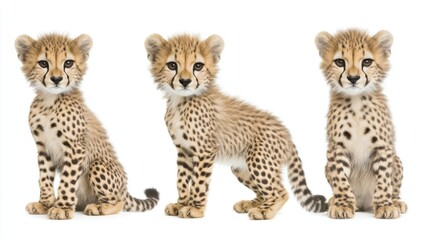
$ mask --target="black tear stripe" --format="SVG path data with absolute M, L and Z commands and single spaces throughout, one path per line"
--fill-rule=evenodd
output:
M 369 83 L 368 77 L 366 73 L 363 68 L 364 68 L 363 64 L 361 68 L 362 71 L 365 75 L 366 81 L 364 86 L 366 87 Z
M 63 70 L 67 77 L 67 82 L 68 80 L 66 87 L 69 86 L 70 82 L 69 76 L 66 71 L 66 67 L 64 65 Z
M 46 73 L 45 73 L 43 77 L 42 83 L 46 88 L 46 84 L 45 80 L 46 76 L 49 71 L 49 64 L 48 64 Z
M 170 85 L 173 90 L 174 90 L 174 86 L 173 83 L 175 78 L 177 74 L 177 70 L 175 70 L 176 73 L 175 74 L 171 80 Z
M 196 89 L 198 88 L 200 84 L 199 83 L 197 76 L 195 75 L 195 71 L 194 69 L 193 74 L 196 80 L 197 84 Z
M 338 82 L 341 87 L 343 87 L 341 80 L 342 76 L 346 69 L 345 70 L 345 65 L 343 68 L 343 71 L 340 75 Z

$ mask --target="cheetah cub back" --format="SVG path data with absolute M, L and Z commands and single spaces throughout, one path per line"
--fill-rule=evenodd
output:
M 146 39 L 146 47 L 153 77 L 159 88 L 163 90 L 168 101 L 165 119 L 167 127 L 178 153 L 177 158 L 178 171 L 177 180 L 178 198 L 177 203 L 168 204 L 165 210 L 165 214 L 185 218 L 194 218 L 203 217 L 206 205 L 210 178 L 215 158 L 230 159 L 232 172 L 240 182 L 256 194 L 256 198 L 252 200 L 240 201 L 234 205 L 234 210 L 239 213 L 247 213 L 251 219 L 272 219 L 289 197 L 282 183 L 281 177 L 283 165 L 288 165 L 288 175 L 294 193 L 303 207 L 311 212 L 321 212 L 327 209 L 324 196 L 312 195 L 307 186 L 300 158 L 287 130 L 274 116 L 236 99 L 222 94 L 215 83 L 218 63 L 223 46 L 223 40 L 214 34 L 205 40 L 189 35 L 179 35 L 166 40 L 159 35 L 155 34 Z
M 154 189 L 147 189 L 145 192 L 148 199 L 142 200 L 132 197 L 127 191 L 126 174 L 117 159 L 114 151 L 101 124 L 85 104 L 81 93 L 78 88 L 87 67 L 86 63 L 89 51 L 92 45 L 92 39 L 87 35 L 81 35 L 75 39 L 71 39 L 66 36 L 55 34 L 43 35 L 37 41 L 26 35 L 19 36 L 16 40 L 16 48 L 19 58 L 23 64 L 22 69 L 26 77 L 37 92 L 30 109 L 29 123 L 38 151 L 40 198 L 38 202 L 29 203 L 26 208 L 30 214 L 47 214 L 50 219 L 72 219 L 75 210 L 83 210 L 86 215 L 104 215 L 117 213 L 122 210 L 131 211 L 145 211 L 153 208 L 158 203 L 158 192 Z M 61 177 L 56 198 L 54 191 L 54 180 L 56 171 L 60 173 Z
M 328 116 L 328 146 L 326 172 L 327 179 L 332 188 L 334 195 L 329 202 L 329 217 L 339 219 L 353 217 L 356 210 L 367 211 L 373 210 L 376 218 L 397 218 L 407 210 L 407 205 L 399 199 L 400 189 L 403 176 L 402 164 L 395 151 L 394 140 L 394 131 L 386 99 L 382 92 L 381 84 L 385 77 L 389 68 L 388 59 L 391 53 L 392 35 L 386 31 L 381 31 L 370 37 L 366 32 L 354 29 L 339 32 L 333 36 L 326 32 L 319 33 L 316 38 L 316 44 L 322 59 L 321 68 L 331 89 L 331 98 Z

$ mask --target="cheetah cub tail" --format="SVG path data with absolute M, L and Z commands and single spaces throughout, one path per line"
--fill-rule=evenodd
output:
M 324 212 L 328 210 L 328 205 L 324 196 L 320 195 L 312 195 L 312 194 L 307 185 L 306 180 L 302 166 L 302 162 L 297 153 L 295 146 L 293 146 L 293 153 L 291 159 L 287 163 L 288 173 L 288 177 L 291 184 L 291 187 L 293 191 L 295 196 L 302 207 L 308 211 L 313 212 Z
M 159 200 L 159 193 L 156 189 L 152 188 L 145 190 L 145 194 L 147 198 L 148 199 L 140 200 L 142 199 L 135 198 L 128 193 L 127 194 L 126 196 L 124 210 L 127 211 L 135 211 L 144 212 L 144 211 L 153 209 L 157 204 Z

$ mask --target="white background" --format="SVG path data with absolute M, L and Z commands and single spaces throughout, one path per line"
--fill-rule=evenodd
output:
M 427 72 L 429 51 L 428 8 L 423 1 L 267 1 L 113 1 L 92 1 L 86 0 L 58 1 L 2 0 L 0 4 L 0 176 L 0 239 L 74 239 L 78 237 L 104 239 L 122 238 L 135 239 L 234 239 L 271 239 L 308 239 L 312 237 L 351 239 L 401 239 L 413 235 L 423 239 L 428 237 L 427 227 L 428 139 L 428 95 L 429 81 Z M 319 69 L 320 60 L 314 42 L 315 35 L 320 31 L 332 32 L 350 27 L 364 28 L 373 35 L 380 29 L 390 30 L 394 37 L 391 59 L 392 70 L 384 83 L 397 133 L 397 150 L 405 168 L 402 195 L 409 207 L 409 212 L 396 220 L 376 220 L 371 213 L 357 213 L 353 220 L 330 220 L 326 213 L 314 214 L 305 212 L 292 196 L 273 221 L 250 221 L 246 215 L 239 215 L 232 210 L 233 204 L 239 200 L 253 198 L 253 193 L 240 185 L 226 166 L 215 165 L 205 218 L 188 220 L 165 216 L 163 212 L 165 205 L 176 200 L 176 153 L 163 121 L 165 101 L 153 82 L 148 70 L 144 41 L 147 36 L 156 32 L 168 37 L 178 33 L 197 33 L 204 38 L 216 32 L 224 38 L 225 46 L 220 65 L 220 73 L 217 80 L 224 92 L 238 97 L 273 113 L 281 119 L 289 129 L 302 157 L 309 186 L 312 191 L 330 197 L 331 190 L 324 176 L 326 142 L 325 129 L 329 98 L 329 89 Z M 31 216 L 24 211 L 26 203 L 38 200 L 38 176 L 36 150 L 27 122 L 30 103 L 35 95 L 20 70 L 21 64 L 16 56 L 14 41 L 19 34 L 27 34 L 35 38 L 48 32 L 68 33 L 73 38 L 84 32 L 92 36 L 94 45 L 90 55 L 88 71 L 81 86 L 88 105 L 103 123 L 129 177 L 129 191 L 137 197 L 143 197 L 144 188 L 155 187 L 161 192 L 161 200 L 154 210 L 144 213 L 122 213 L 113 216 L 91 217 L 78 213 L 70 221 L 51 221 L 45 216 Z

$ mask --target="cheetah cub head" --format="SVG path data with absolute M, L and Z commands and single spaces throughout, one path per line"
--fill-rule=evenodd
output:
M 205 40 L 202 40 L 195 36 L 187 35 L 179 35 L 166 40 L 161 36 L 157 34 L 153 34 L 146 39 L 145 45 L 149 59 L 151 63 L 151 72 L 159 88 L 165 91 L 168 96 L 176 95 L 186 97 L 200 94 L 206 90 L 213 82 L 217 73 L 217 66 L 224 44 L 222 38 L 216 35 L 212 35 Z
M 393 38 L 389 32 L 385 31 L 380 31 L 373 36 L 369 36 L 366 32 L 355 29 L 348 30 L 339 32 L 333 36 L 326 32 L 322 32 L 317 35 L 315 41 L 320 55 L 322 59 L 321 68 L 326 78 L 332 89 L 336 92 L 343 93 L 349 95 L 356 95 L 364 93 L 368 93 L 381 88 L 380 84 L 385 77 L 389 68 L 389 64 L 388 59 L 390 55 Z
M 19 36 L 16 40 L 15 45 L 19 58 L 23 64 L 22 69 L 32 86 L 36 87 L 36 91 L 45 92 L 53 94 L 58 94 L 66 92 L 78 86 L 87 68 L 86 63 L 89 51 L 92 46 L 92 39 L 87 35 L 81 35 L 75 39 L 71 39 L 66 36 L 55 34 L 49 34 L 43 36 L 36 40 L 26 35 Z

